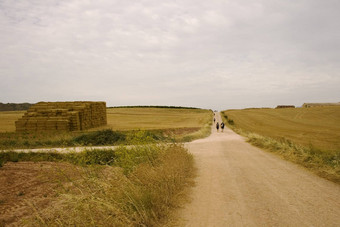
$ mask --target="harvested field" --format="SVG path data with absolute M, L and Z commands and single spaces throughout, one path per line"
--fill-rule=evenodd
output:
M 162 129 L 185 128 L 194 128 L 201 127 L 205 124 L 210 121 L 211 117 L 211 111 L 207 110 L 199 109 L 183 109 L 161 108 L 111 108 L 113 109 L 107 109 L 108 128 L 109 127 L 115 130 L 130 130 L 141 129 L 145 130 L 156 129 Z
M 201 127 L 209 121 L 211 117 L 211 111 L 199 109 L 183 109 L 161 108 L 110 108 L 106 110 L 107 114 L 107 125 L 91 129 L 91 131 L 100 129 L 111 128 L 114 130 L 133 130 L 142 129 L 146 130 L 153 129 L 163 129 L 186 128 L 194 128 Z M 7 112 L 0 112 L 0 132 L 15 132 L 15 121 L 22 117 L 25 112 L 23 111 L 9 111 Z
M 66 163 L 38 162 L 40 163 L 26 162 L 9 162 L 0 168 L 0 226 L 5 226 L 16 223 L 26 216 L 32 214 L 33 208 L 40 211 L 51 206 L 55 200 L 62 187 L 67 186 L 68 182 L 64 174 L 76 177 L 76 171 L 74 171 L 76 167 L 70 164 Z
M 26 111 L 0 111 L 0 133 L 3 132 L 13 132 L 16 130 L 15 125 L 15 121 L 16 121 L 24 115 Z
M 228 119 L 232 119 L 234 122 L 236 127 L 249 132 L 254 132 L 261 135 L 271 137 L 277 139 L 288 139 L 298 144 L 309 147 L 311 145 L 319 149 L 326 150 L 340 150 L 340 106 L 330 106 L 326 107 L 303 108 L 271 109 L 236 110 L 223 111 L 223 114 L 227 115 Z
M 121 131 L 125 134 L 135 130 L 147 130 L 156 135 L 170 139 L 175 136 L 176 141 L 180 141 L 185 142 L 190 141 L 196 138 L 201 138 L 210 133 L 209 125 L 211 121 L 212 112 L 208 110 L 192 109 L 153 108 L 115 108 L 113 109 L 107 109 L 107 117 L 108 125 L 83 131 L 60 132 L 58 131 L 44 131 L 32 133 L 16 133 L 14 132 L 0 133 L 0 149 L 25 148 L 52 147 L 79 146 L 79 144 L 75 144 L 75 139 L 83 134 L 94 133 L 94 131 L 106 130 Z M 9 117 L 12 114 L 17 117 L 16 112 L 5 112 Z M 0 117 L 0 129 L 5 122 Z M 12 117 L 13 126 L 16 118 Z M 104 146 L 109 144 L 100 144 Z

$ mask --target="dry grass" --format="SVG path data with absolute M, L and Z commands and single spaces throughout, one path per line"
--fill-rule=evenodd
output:
M 107 126 L 91 129 L 92 131 L 109 128 L 119 131 L 137 130 L 139 129 L 143 130 L 164 129 L 187 128 L 200 128 L 211 120 L 212 114 L 210 110 L 194 109 L 185 109 L 163 108 L 109 108 L 107 111 Z M 25 111 L 10 111 L 6 112 L 0 112 L 0 132 L 15 132 L 15 121 L 22 117 Z
M 114 130 L 133 130 L 140 129 L 144 130 L 157 129 L 184 128 L 189 128 L 202 127 L 207 121 L 211 119 L 211 111 L 207 110 L 195 109 L 183 109 L 161 108 L 113 108 L 111 109 L 107 109 L 107 119 L 108 123 L 107 127 L 111 128 Z
M 20 111 L 16 112 L 0 112 L 0 144 L 0 149 L 30 148 L 51 147 L 61 147 L 87 145 L 76 141 L 76 138 L 85 134 L 93 133 L 102 130 L 111 129 L 115 131 L 119 131 L 125 134 L 129 134 L 133 130 L 147 130 L 161 140 L 185 142 L 204 137 L 209 135 L 210 131 L 209 125 L 211 124 L 212 112 L 208 110 L 194 109 L 155 108 L 115 108 L 111 109 L 107 109 L 108 125 L 103 127 L 96 128 L 86 131 L 58 132 L 48 132 L 24 133 L 15 133 L 14 123 L 24 112 Z M 1 132 L 2 131 L 11 131 L 13 132 Z
M 25 219 L 22 224 L 38 226 L 159 226 L 168 222 L 171 217 L 169 216 L 174 209 L 178 207 L 186 196 L 183 192 L 185 187 L 192 184 L 193 170 L 193 158 L 183 147 L 174 145 L 161 151 L 156 158 L 138 164 L 127 175 L 122 172 L 125 167 L 98 167 L 84 168 L 80 174 L 83 177 L 77 178 L 67 177 L 71 186 L 62 191 L 58 201 L 48 209 L 41 211 L 36 209 L 33 217 Z
M 0 132 L 14 132 L 15 130 L 15 121 L 22 117 L 26 111 L 3 111 L 5 112 L 0 111 Z
M 340 151 L 340 106 L 332 106 L 330 107 L 298 108 L 294 109 L 261 109 L 239 110 L 230 110 L 222 112 L 229 117 L 228 118 L 233 120 L 236 127 L 250 132 L 254 132 L 261 135 L 271 137 L 279 140 L 283 138 L 288 139 L 298 144 L 305 146 L 309 146 L 311 145 L 319 149 L 326 150 L 336 150 Z
M 168 147 L 150 144 L 149 139 L 154 133 L 150 132 L 136 131 L 141 137 L 131 136 L 131 144 L 140 144 L 129 149 L 122 147 L 116 150 L 113 155 L 105 155 L 98 150 L 90 155 L 84 155 L 91 161 L 84 161 L 92 165 L 83 167 L 78 174 L 72 174 L 80 177 L 74 178 L 65 173 L 65 178 L 69 182 L 59 182 L 63 185 L 68 185 L 62 191 L 58 191 L 59 196 L 51 207 L 41 210 L 31 204 L 33 216 L 23 219 L 19 226 L 159 226 L 168 222 L 171 218 L 171 214 L 183 201 L 186 195 L 183 190 L 192 184 L 193 170 L 193 158 L 183 147 L 176 145 Z M 121 108 L 117 109 L 108 109 L 108 127 L 115 130 L 158 129 L 178 137 L 183 136 L 182 132 L 189 134 L 191 139 L 205 135 L 212 116 L 211 111 L 205 110 L 183 109 L 135 108 Z M 17 135 L 13 133 L 1 133 L 2 137 L 15 144 Z M 23 139 L 29 143 L 33 140 L 44 140 L 43 136 L 36 139 L 37 135 L 30 135 L 22 134 Z M 40 154 L 39 157 L 27 157 L 33 160 L 51 160 L 51 154 L 45 155 Z M 74 137 L 73 133 L 63 136 L 66 142 Z M 16 154 L 9 160 L 20 161 L 20 155 Z M 104 156 L 106 166 L 100 166 L 92 163 L 101 163 Z M 51 144 L 54 137 L 50 135 Z M 76 157 L 77 162 L 82 158 Z M 126 131 L 127 135 L 133 134 Z

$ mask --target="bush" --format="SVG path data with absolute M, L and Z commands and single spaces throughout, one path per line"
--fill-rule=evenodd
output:
M 120 141 L 124 141 L 126 137 L 125 135 L 119 132 L 113 131 L 110 129 L 106 130 L 105 130 L 93 132 L 86 134 L 81 135 L 73 139 L 73 142 L 84 145 L 113 145 Z
M 99 149 L 95 149 L 93 150 L 86 150 L 82 152 L 78 153 L 76 153 L 66 154 L 66 159 L 70 160 L 71 162 L 75 164 L 86 165 L 92 165 L 96 164 L 103 165 L 113 165 L 116 155 L 115 156 L 115 151 L 112 149 L 105 150 Z
M 233 125 L 234 125 L 234 121 L 231 119 L 229 119 L 228 122 L 228 124 Z

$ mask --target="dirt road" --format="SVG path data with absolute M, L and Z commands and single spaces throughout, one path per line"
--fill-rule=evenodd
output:
M 223 133 L 218 131 L 213 127 L 211 136 L 188 144 L 189 151 L 194 155 L 198 171 L 198 175 L 192 196 L 192 201 L 180 211 L 181 226 L 299 226 L 340 226 L 340 186 L 336 184 L 318 177 L 296 165 L 283 160 L 272 154 L 261 150 L 246 143 L 244 138 L 236 134 L 229 129 L 225 129 Z M 220 123 L 220 116 L 217 117 Z

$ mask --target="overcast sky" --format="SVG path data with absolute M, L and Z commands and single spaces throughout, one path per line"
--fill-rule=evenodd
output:
M 107 101 L 107 106 L 130 105 L 164 105 L 189 106 L 222 110 L 233 108 L 258 107 L 274 107 L 279 104 L 291 104 L 299 106 L 306 102 L 340 102 L 340 0 L 170 0 L 142 0 L 138 1 L 106 0 L 0 0 L 0 102 L 24 102 L 90 100 Z

